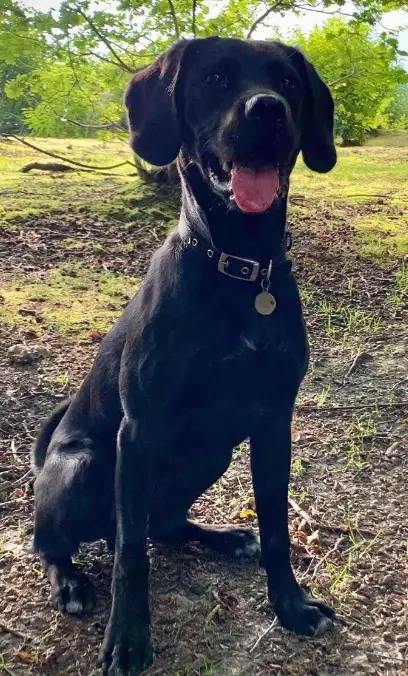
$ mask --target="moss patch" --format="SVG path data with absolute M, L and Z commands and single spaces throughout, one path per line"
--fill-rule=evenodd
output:
M 314 173 L 305 166 L 300 158 L 297 164 L 291 182 L 294 192 L 301 191 L 313 199 L 319 198 L 330 201 L 335 200 L 344 200 L 356 202 L 368 202 L 376 195 L 383 195 L 391 197 L 393 203 L 404 202 L 408 196 L 408 172 L 407 149 L 403 147 L 364 147 L 360 148 L 338 148 L 338 164 L 330 173 L 323 175 Z
M 109 329 L 127 301 L 136 291 L 139 285 L 138 279 L 103 271 L 91 270 L 78 265 L 69 264 L 57 267 L 44 274 L 42 281 L 28 283 L 22 278 L 17 277 L 11 282 L 5 282 L 2 286 L 2 295 L 3 301 L 0 307 L 0 318 L 5 323 L 34 330 L 38 333 L 49 329 L 61 335 L 86 336 L 91 332 L 104 332 Z
M 401 209 L 398 213 L 394 214 L 382 213 L 380 208 L 378 214 L 370 214 L 358 216 L 354 219 L 354 225 L 361 235 L 362 247 L 362 254 L 368 257 L 380 260 L 385 257 L 394 256 L 402 257 L 408 252 L 408 212 Z
M 0 208 L 0 222 L 6 222 L 17 216 L 24 217 L 40 213 L 71 209 L 73 204 L 77 206 L 85 203 L 96 204 L 129 181 L 135 182 L 135 178 L 128 176 L 134 171 L 129 164 L 103 173 L 70 172 L 66 174 L 35 171 L 25 174 L 18 173 L 22 167 L 33 161 L 46 162 L 52 159 L 13 140 L 0 140 L 0 190 L 2 197 Z M 92 139 L 30 139 L 31 142 L 43 149 L 94 166 L 108 166 L 128 160 L 132 162 L 132 154 L 126 143 L 118 142 L 105 143 Z

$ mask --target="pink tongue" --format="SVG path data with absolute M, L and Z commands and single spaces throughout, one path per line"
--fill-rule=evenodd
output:
M 231 173 L 231 187 L 238 207 L 244 212 L 257 213 L 265 211 L 273 202 L 279 189 L 279 174 L 276 168 L 270 167 L 257 170 L 245 167 L 234 166 Z

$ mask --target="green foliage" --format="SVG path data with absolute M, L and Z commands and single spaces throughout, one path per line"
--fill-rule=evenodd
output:
M 276 14 L 282 15 L 289 11 L 299 12 L 295 0 L 287 0 L 283 3 L 263 0 L 227 0 L 215 3 L 185 0 L 114 0 L 109 3 L 102 0 L 63 0 L 55 11 L 46 12 L 20 5 L 18 0 L 0 0 L 0 131 L 26 127 L 35 134 L 61 136 L 96 135 L 92 125 L 123 122 L 122 93 L 130 73 L 149 62 L 179 37 L 219 35 L 234 37 L 257 36 L 257 30 Z M 382 35 L 374 40 L 370 29 L 384 12 L 397 7 L 399 0 L 359 0 L 355 5 L 354 19 L 348 24 L 340 20 L 331 21 L 323 28 L 315 29 L 308 38 L 299 33 L 296 37 L 318 66 L 326 79 L 333 82 L 354 71 L 354 78 L 343 79 L 332 86 L 338 107 L 339 129 L 345 138 L 361 139 L 364 128 L 385 124 L 397 83 L 403 81 L 402 70 L 396 64 L 397 42 L 395 36 Z M 307 7 L 328 7 L 331 0 L 311 0 Z M 79 126 L 63 120 L 74 120 Z
M 386 111 L 388 118 L 390 128 L 399 129 L 408 129 L 408 84 L 402 84 L 397 87 L 393 99 L 388 106 Z
M 363 142 L 367 130 L 387 126 L 388 120 L 387 111 L 397 92 L 399 83 L 408 82 L 408 73 L 399 65 L 394 38 L 390 39 L 385 35 L 376 36 L 369 26 L 352 21 L 348 22 L 341 18 L 332 18 L 320 27 L 315 27 L 307 36 L 298 30 L 293 39 L 310 58 L 326 82 L 331 83 L 331 90 L 336 103 L 337 133 L 346 141 Z
M 64 136 L 77 137 L 92 134 L 92 125 L 97 125 L 121 121 L 124 115 L 122 102 L 123 92 L 127 79 L 126 75 L 109 64 L 84 62 L 73 67 L 67 63 L 57 62 L 53 64 L 48 63 L 46 68 L 34 68 L 30 74 L 18 75 L 6 84 L 5 91 L 9 99 L 16 100 L 24 98 L 32 103 L 23 109 L 24 122 L 33 134 L 40 136 Z M 71 120 L 81 123 L 82 126 L 68 122 Z

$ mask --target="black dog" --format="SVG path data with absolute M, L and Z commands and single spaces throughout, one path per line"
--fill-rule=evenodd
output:
M 177 157 L 182 186 L 182 212 L 179 226 L 155 254 L 141 289 L 103 342 L 90 373 L 73 399 L 56 410 L 44 427 L 34 452 L 36 513 L 34 545 L 42 557 L 54 597 L 62 609 L 75 614 L 90 610 L 94 600 L 93 586 L 72 564 L 71 557 L 81 542 L 104 538 L 116 541 L 111 614 L 101 653 L 103 674 L 136 676 L 153 662 L 149 623 L 147 537 L 175 544 L 193 539 L 221 552 L 236 556 L 255 555 L 260 551 L 254 534 L 244 529 L 212 528 L 191 522 L 187 517 L 190 506 L 228 467 L 234 446 L 250 436 L 252 472 L 260 532 L 263 565 L 267 571 L 269 600 L 283 627 L 309 636 L 329 628 L 334 611 L 302 592 L 291 569 L 287 514 L 287 498 L 291 453 L 291 419 L 298 388 L 307 368 L 308 347 L 299 294 L 286 254 L 285 226 L 289 177 L 300 150 L 309 169 L 327 173 L 337 161 L 333 140 L 333 103 L 329 91 L 309 62 L 296 49 L 275 43 L 210 38 L 179 42 L 153 64 L 135 74 L 125 97 L 135 153 L 154 165 L 167 165 Z

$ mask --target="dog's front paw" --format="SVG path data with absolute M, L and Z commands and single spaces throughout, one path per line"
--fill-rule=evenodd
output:
M 100 651 L 98 663 L 101 667 L 103 676 L 137 676 L 145 671 L 153 662 L 153 651 L 151 643 L 149 631 L 142 627 L 137 627 L 137 625 L 133 625 L 127 629 L 122 627 L 120 630 L 108 626 L 106 631 L 104 640 Z
M 335 614 L 334 610 L 320 601 L 314 599 L 307 594 L 299 587 L 295 587 L 292 593 L 276 597 L 272 602 L 273 609 L 277 616 L 280 623 L 283 627 L 300 635 L 313 636 L 317 636 L 327 632 L 333 628 L 333 621 Z

